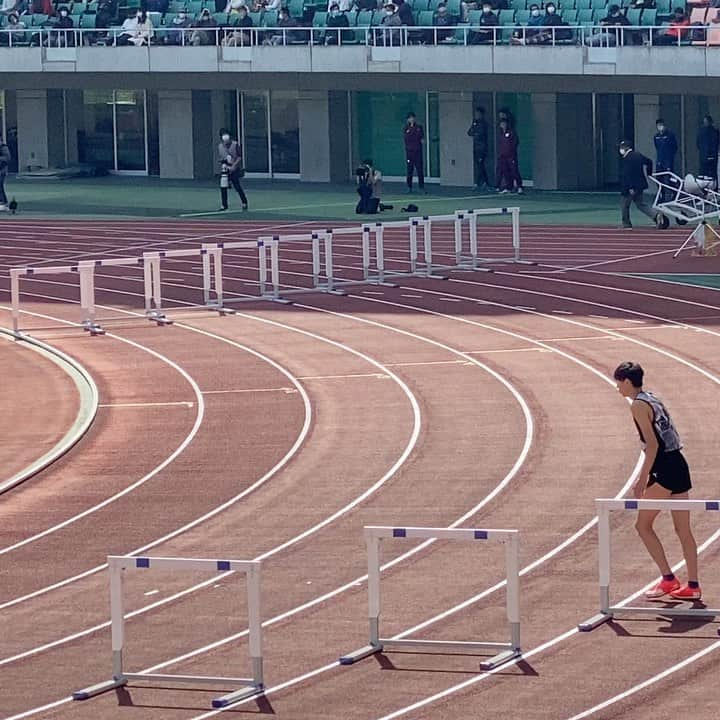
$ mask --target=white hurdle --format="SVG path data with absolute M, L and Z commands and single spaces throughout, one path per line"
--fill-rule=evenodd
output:
M 487 650 L 500 651 L 492 657 L 480 664 L 482 670 L 491 670 L 520 656 L 519 547 L 519 532 L 514 529 L 474 529 L 411 527 L 368 526 L 364 528 L 368 559 L 369 644 L 340 658 L 340 665 L 350 665 L 369 656 L 387 649 L 427 647 L 447 651 L 467 650 L 472 651 Z M 435 539 L 458 541 L 494 541 L 505 545 L 507 586 L 506 609 L 510 632 L 510 642 L 483 642 L 384 638 L 380 636 L 381 597 L 380 588 L 381 540 L 394 538 Z
M 107 556 L 110 578 L 112 663 L 112 679 L 97 684 L 73 693 L 73 700 L 85 700 L 118 687 L 125 686 L 131 680 L 208 684 L 238 684 L 243 686 L 212 701 L 212 707 L 221 708 L 243 699 L 262 693 L 263 689 L 263 660 L 261 618 L 261 561 L 121 556 Z M 172 571 L 185 570 L 225 573 L 231 571 L 245 573 L 247 581 L 249 649 L 252 671 L 252 678 L 225 677 L 125 672 L 123 662 L 123 652 L 125 633 L 123 590 L 124 572 L 148 569 Z
M 720 511 L 720 501 L 711 500 L 596 499 L 598 518 L 598 547 L 600 598 L 600 613 L 577 626 L 581 632 L 589 632 L 611 619 L 618 614 L 712 618 L 720 615 L 720 609 L 689 607 L 651 607 L 624 605 L 612 605 L 610 597 L 611 555 L 610 511 L 633 510 Z

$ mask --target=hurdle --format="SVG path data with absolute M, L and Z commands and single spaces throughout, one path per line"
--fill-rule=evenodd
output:
M 86 700 L 113 689 L 127 685 L 130 680 L 207 684 L 241 684 L 240 688 L 213 700 L 212 707 L 220 708 L 264 692 L 260 585 L 261 577 L 261 561 L 254 561 L 208 559 L 123 556 L 107 556 L 110 578 L 112 667 L 112 679 L 72 693 L 73 701 Z M 148 570 L 170 571 L 187 570 L 225 573 L 234 571 L 244 573 L 247 579 L 249 646 L 252 674 L 252 678 L 181 675 L 124 671 L 123 654 L 125 630 L 123 590 L 124 572 Z
M 622 605 L 612 605 L 610 599 L 611 554 L 610 511 L 636 510 L 720 511 L 720 500 L 704 500 L 596 499 L 598 519 L 598 547 L 600 598 L 600 613 L 577 625 L 580 632 L 590 632 L 619 614 L 675 616 L 694 618 L 712 618 L 720 615 L 720 609 L 707 608 L 665 607 L 653 607 Z
M 134 258 L 116 258 L 104 260 L 85 260 L 73 265 L 65 266 L 27 267 L 14 268 L 10 269 L 11 285 L 11 307 L 13 327 L 13 331 L 16 336 L 21 335 L 20 320 L 20 278 L 28 277 L 68 274 L 77 274 L 79 281 L 80 326 L 91 335 L 102 335 L 106 332 L 100 323 L 116 318 L 105 317 L 97 318 L 95 299 L 95 268 L 110 267 L 132 267 L 143 266 L 143 270 L 146 276 L 147 272 L 144 259 L 140 257 Z M 147 275 L 144 280 L 147 284 Z
M 368 573 L 369 644 L 339 658 L 340 665 L 351 665 L 369 656 L 388 649 L 407 648 L 427 648 L 449 651 L 465 650 L 469 651 L 492 650 L 498 654 L 480 663 L 481 670 L 492 670 L 520 656 L 519 549 L 519 532 L 514 529 L 476 529 L 412 527 L 365 526 L 364 533 L 367 547 Z M 483 642 L 384 638 L 380 636 L 381 598 L 380 587 L 381 540 L 394 538 L 435 539 L 458 541 L 494 541 L 505 545 L 505 554 L 507 587 L 506 610 L 510 633 L 510 642 Z

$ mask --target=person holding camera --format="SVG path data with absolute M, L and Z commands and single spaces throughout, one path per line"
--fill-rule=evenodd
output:
M 240 197 L 243 211 L 248 211 L 248 200 L 240 183 L 240 179 L 244 176 L 244 169 L 241 151 L 239 143 L 231 138 L 229 131 L 223 128 L 220 132 L 221 141 L 218 146 L 218 154 L 221 172 L 220 179 L 221 201 L 223 211 L 228 209 L 228 188 L 232 185 Z

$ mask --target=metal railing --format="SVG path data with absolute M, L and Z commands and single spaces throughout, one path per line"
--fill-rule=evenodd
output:
M 316 27 L 218 27 L 184 28 L 167 25 L 156 26 L 148 33 L 131 33 L 118 27 L 102 29 L 94 28 L 61 29 L 38 27 L 19 29 L 0 28 L 0 47 L 78 48 L 93 46 L 179 46 L 250 47 L 267 45 L 288 46 L 341 46 L 400 47 L 416 45 L 433 46 L 529 46 L 548 47 L 579 46 L 608 48 L 637 46 L 664 47 L 673 46 L 720 47 L 720 24 L 693 25 L 676 31 L 667 25 L 610 27 L 598 25 L 571 25 L 547 27 L 534 27 L 511 25 L 489 27 L 466 24 L 451 26 L 410 26 L 391 27 L 379 26 L 338 28 Z

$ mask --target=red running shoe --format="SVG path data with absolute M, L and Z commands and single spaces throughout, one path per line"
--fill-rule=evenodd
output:
M 683 585 L 682 587 L 669 593 L 672 598 L 677 600 L 692 601 L 700 601 L 702 597 L 701 587 L 692 588 L 687 585 Z
M 645 593 L 645 598 L 648 600 L 657 600 L 663 598 L 665 595 L 670 594 L 681 589 L 681 586 L 676 577 L 671 580 L 667 580 L 663 579 L 652 588 Z

